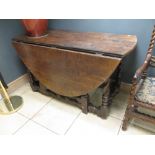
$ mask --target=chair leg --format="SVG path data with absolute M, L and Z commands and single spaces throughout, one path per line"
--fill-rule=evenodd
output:
M 127 127 L 129 123 L 131 117 L 130 114 L 131 108 L 128 104 L 128 106 L 125 113 L 122 126 L 122 130 L 125 131 L 127 130 Z
M 125 131 L 127 130 L 128 122 L 129 124 L 129 118 L 127 113 L 124 118 L 122 126 L 122 130 Z

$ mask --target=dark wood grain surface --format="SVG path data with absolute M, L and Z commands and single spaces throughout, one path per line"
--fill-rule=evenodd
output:
M 13 42 L 14 46 L 16 49 L 20 57 L 24 63 L 37 79 L 46 87 L 56 93 L 60 95 L 71 97 L 77 96 L 84 95 L 90 92 L 95 89 L 107 80 L 108 80 L 121 61 L 121 58 L 115 58 L 106 56 L 77 52 L 78 51 L 65 50 L 54 48 L 34 45 L 25 43 Z
M 74 50 L 78 51 L 94 53 L 102 53 L 100 54 L 116 57 L 123 57 L 125 56 L 135 48 L 137 41 L 137 39 L 135 35 L 122 35 L 106 33 L 85 32 L 75 32 L 60 30 L 51 30 L 53 31 L 49 31 L 48 36 L 46 36 L 38 38 L 27 37 L 24 35 L 19 36 L 13 39 L 13 40 L 21 42 L 30 43 L 38 45 L 46 46 L 51 47 L 58 47 L 58 48 Z
M 109 79 L 112 74 L 116 69 L 120 63 L 123 57 L 133 50 L 136 46 L 137 40 L 136 36 L 132 35 L 119 35 L 106 33 L 84 32 L 75 32 L 59 30 L 53 30 L 49 31 L 48 35 L 43 37 L 37 38 L 28 37 L 24 35 L 23 36 L 19 36 L 13 39 L 13 43 L 20 57 L 25 64 L 35 77 L 46 87 L 56 93 L 60 95 L 71 97 L 85 95 L 98 87 Z

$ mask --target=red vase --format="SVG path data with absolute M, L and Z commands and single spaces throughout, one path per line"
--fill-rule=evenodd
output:
M 48 20 L 46 19 L 22 19 L 22 22 L 26 30 L 26 35 L 30 36 L 31 37 L 39 37 L 43 36 L 47 34 L 48 24 Z

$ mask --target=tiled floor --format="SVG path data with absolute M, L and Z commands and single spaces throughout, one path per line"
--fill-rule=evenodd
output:
M 0 135 L 6 134 L 25 135 L 29 134 L 34 135 L 45 135 L 49 134 L 54 136 L 59 135 L 66 135 L 71 136 L 75 135 L 82 136 L 96 135 L 103 136 L 108 134 L 111 135 L 152 135 L 155 131 L 154 127 L 149 124 L 145 124 L 144 122 L 132 121 L 128 128 L 125 132 L 121 130 L 122 121 L 127 103 L 128 93 L 121 92 L 114 98 L 112 106 L 111 105 L 110 116 L 105 120 L 100 118 L 95 115 L 90 113 L 86 115 L 82 113 L 80 109 L 74 106 L 62 102 L 53 98 L 45 96 L 39 93 L 33 92 L 28 83 L 22 87 L 14 92 L 14 93 L 10 95 L 21 95 L 24 100 L 24 106 L 17 113 L 9 115 L 0 115 Z M 148 130 L 144 129 L 146 126 Z

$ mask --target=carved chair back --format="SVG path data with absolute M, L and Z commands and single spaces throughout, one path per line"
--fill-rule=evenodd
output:
M 153 29 L 151 38 L 149 46 L 147 51 L 146 54 L 144 62 L 137 70 L 133 78 L 132 84 L 130 92 L 129 100 L 127 108 L 125 114 L 124 118 L 123 123 L 122 129 L 125 130 L 127 129 L 127 126 L 129 122 L 132 118 L 142 119 L 142 120 L 146 121 L 146 120 L 152 123 L 155 123 L 155 118 L 152 117 L 147 114 L 142 113 L 138 112 L 138 107 L 141 107 L 153 110 L 155 110 L 155 95 L 153 100 L 154 104 L 146 102 L 147 101 L 140 100 L 140 101 L 136 99 L 136 96 L 139 92 L 142 87 L 142 85 L 145 90 L 144 85 L 145 87 L 144 83 L 147 78 L 148 78 L 147 73 L 149 67 L 155 67 L 155 56 L 152 55 L 155 42 L 155 24 Z M 152 86 L 151 88 L 153 88 Z

